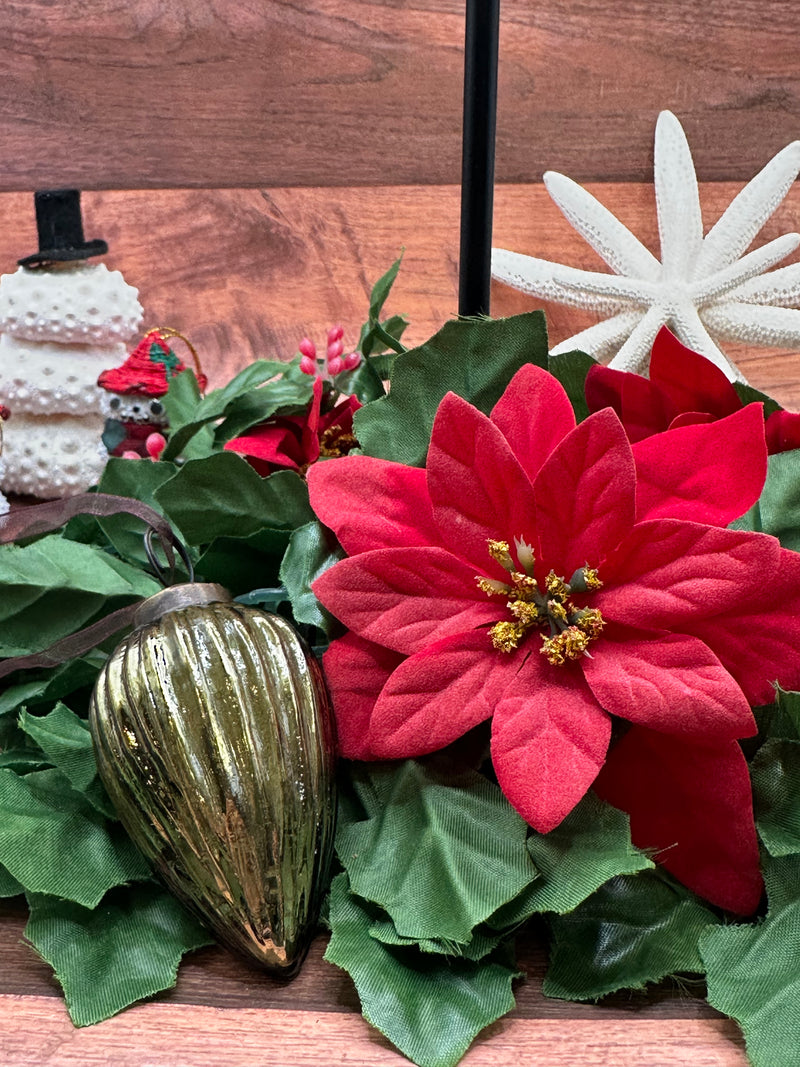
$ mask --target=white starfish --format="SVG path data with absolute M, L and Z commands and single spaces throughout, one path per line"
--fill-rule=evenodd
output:
M 714 341 L 743 341 L 763 347 L 800 347 L 800 311 L 791 307 L 800 300 L 800 262 L 768 272 L 800 244 L 800 233 L 787 233 L 744 255 L 747 248 L 783 199 L 800 171 L 800 140 L 780 151 L 732 201 L 705 238 L 693 161 L 683 129 L 673 113 L 664 110 L 658 117 L 655 138 L 654 182 L 661 247 L 661 262 L 603 205 L 573 180 L 552 171 L 543 175 L 547 191 L 571 224 L 616 273 L 612 274 L 582 270 L 500 249 L 492 250 L 492 276 L 534 296 L 610 316 L 556 346 L 552 354 L 578 348 L 618 369 L 646 373 L 652 343 L 659 328 L 666 323 L 688 345 L 720 367 L 733 381 L 745 379 Z

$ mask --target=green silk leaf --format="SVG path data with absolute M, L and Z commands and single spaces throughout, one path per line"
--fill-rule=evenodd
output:
M 120 826 L 103 818 L 84 796 L 72 789 L 67 776 L 54 769 L 31 773 L 22 778 L 7 769 L 0 769 L 0 862 L 27 891 L 62 897 L 93 908 L 111 887 L 150 876 L 149 867 Z
M 194 375 L 182 374 L 174 378 L 163 401 L 170 424 L 169 441 L 161 457 L 166 461 L 187 453 L 187 447 L 196 434 L 211 423 L 226 417 L 241 414 L 243 405 L 254 418 L 250 425 L 272 414 L 289 399 L 285 385 L 280 380 L 276 396 L 270 390 L 270 379 L 288 372 L 290 365 L 272 361 L 256 361 L 250 364 L 223 387 L 201 397 Z M 309 377 L 305 395 L 304 403 L 310 399 L 312 384 Z M 302 395 L 297 389 L 291 389 L 291 398 Z M 262 396 L 260 387 L 267 391 Z M 254 390 L 258 395 L 253 397 Z
M 161 588 L 154 578 L 94 546 L 64 539 L 58 535 L 49 535 L 25 546 L 10 544 L 0 545 L 0 584 L 4 589 L 0 601 L 0 657 L 20 655 L 43 650 L 56 641 L 76 631 L 99 615 L 110 612 L 136 599 L 152 595 Z
M 749 385 L 741 382 L 736 381 L 731 384 L 742 402 L 743 406 L 755 402 L 763 403 L 765 416 L 768 416 L 776 411 L 781 410 L 781 405 L 772 398 Z
M 732 529 L 749 530 L 770 534 L 778 538 L 783 547 L 795 551 L 800 551 L 800 449 L 769 456 L 767 478 L 760 498 L 747 513 L 730 525 Z
M 318 601 L 311 588 L 312 582 L 337 561 L 345 556 L 332 533 L 317 520 L 296 529 L 292 534 L 279 571 L 279 579 L 284 586 L 291 603 L 293 616 L 297 622 L 316 626 L 329 635 L 340 632 L 340 626 L 328 611 Z
M 184 953 L 212 943 L 210 936 L 170 894 L 152 882 L 113 890 L 96 909 L 91 909 L 51 896 L 29 893 L 30 918 L 24 934 L 42 958 L 52 966 L 63 989 L 71 1019 L 76 1026 L 85 1026 L 108 1018 L 134 1002 L 174 986 L 179 963 Z
M 331 938 L 324 959 L 350 973 L 360 997 L 364 1017 L 419 1067 L 455 1067 L 476 1035 L 485 1027 L 515 1007 L 511 983 L 518 973 L 501 956 L 484 959 L 480 963 L 421 952 L 418 948 L 386 945 L 369 935 L 378 910 L 348 892 L 347 875 L 342 872 L 332 883 L 330 906 Z
M 20 714 L 20 727 L 41 748 L 49 763 L 64 775 L 73 789 L 83 794 L 93 807 L 109 818 L 116 819 L 116 814 L 98 776 L 91 735 L 87 723 L 63 704 L 59 702 L 48 715 L 40 717 L 33 716 L 24 711 Z
M 111 458 L 106 465 L 98 485 L 98 492 L 129 497 L 139 500 L 163 514 L 163 510 L 155 499 L 155 492 L 175 475 L 177 468 L 172 464 L 146 460 L 136 461 L 119 458 Z M 146 566 L 147 560 L 143 538 L 145 527 L 142 521 L 135 516 L 122 513 L 97 520 L 103 532 L 118 553 L 125 559 L 140 566 Z
M 578 351 L 571 351 L 550 357 L 546 366 L 549 371 L 562 385 L 574 409 L 577 423 L 582 421 L 589 416 L 589 410 L 585 397 L 585 379 L 591 367 L 596 365 L 597 361 L 585 353 Z
M 98 673 L 106 658 L 104 654 L 96 651 L 90 651 L 84 656 L 67 662 L 32 680 L 25 680 L 7 687 L 0 695 L 0 716 L 18 710 L 22 706 L 32 707 L 44 704 L 52 706 L 54 702 L 79 690 L 93 686 Z M 0 734 L 0 747 L 6 746 Z
M 563 913 L 571 911 L 609 879 L 618 875 L 631 874 L 653 868 L 653 862 L 631 844 L 629 817 L 589 792 L 558 827 L 546 834 L 532 833 L 528 840 L 528 849 L 541 877 L 530 889 L 527 904 L 531 911 L 548 911 Z
M 778 857 L 800 853 L 800 741 L 775 738 L 765 742 L 751 762 L 751 772 L 757 828 L 764 845 L 772 856 Z
M 435 414 L 444 395 L 451 390 L 488 414 L 515 373 L 525 363 L 533 362 L 545 368 L 548 359 L 546 329 L 542 312 L 532 312 L 505 319 L 474 319 L 449 321 L 428 342 L 397 357 L 392 368 L 389 395 L 364 406 L 354 417 L 355 433 L 364 454 L 417 466 L 424 465 Z
M 381 906 L 390 916 L 400 936 L 417 940 L 442 939 L 467 946 L 474 928 L 523 891 L 538 874 L 525 846 L 528 828 L 495 784 L 475 772 L 440 774 L 433 762 L 408 761 L 398 764 L 365 765 L 354 772 L 354 787 L 369 816 L 352 822 L 343 817 L 337 832 L 336 849 L 356 894 Z
M 155 498 L 191 545 L 207 544 L 220 536 L 245 538 L 267 527 L 293 529 L 312 520 L 314 515 L 308 502 L 308 490 L 302 478 L 292 471 L 279 471 L 267 478 L 261 478 L 242 457 L 231 452 L 221 452 L 204 459 L 188 461 L 169 482 L 156 491 Z
M 748 1056 L 753 1067 L 774 1067 L 796 1063 L 800 1040 L 800 1014 L 797 1009 L 800 998 L 800 900 L 796 891 L 800 881 L 800 855 L 769 859 L 765 866 L 765 879 L 769 901 L 769 909 L 766 918 L 752 925 L 729 925 L 708 930 L 699 944 L 707 975 L 708 1000 L 715 1008 L 738 1021 L 744 1033 Z
M 0 898 L 7 898 L 17 896 L 24 893 L 24 887 L 0 864 Z
M 642 989 L 647 984 L 679 972 L 702 972 L 704 968 L 698 948 L 699 937 L 719 920 L 696 896 L 657 869 L 611 879 L 569 914 L 550 917 L 552 937 L 549 968 L 542 988 L 546 996 L 572 1000 L 594 1000 L 621 989 Z
M 476 961 L 482 959 L 497 948 L 507 937 L 507 933 L 494 931 L 484 924 L 476 927 L 468 944 L 463 944 L 442 939 L 429 939 L 419 940 L 412 938 L 405 938 L 398 934 L 393 922 L 387 917 L 376 919 L 370 927 L 370 936 L 386 945 L 405 946 L 417 946 L 422 953 L 432 953 Z

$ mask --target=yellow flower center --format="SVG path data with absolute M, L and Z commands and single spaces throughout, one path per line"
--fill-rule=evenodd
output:
M 489 556 L 509 572 L 509 582 L 503 582 L 478 575 L 476 579 L 479 588 L 489 596 L 503 596 L 512 619 L 500 620 L 488 631 L 494 648 L 503 652 L 510 652 L 518 648 L 523 638 L 532 631 L 550 631 L 541 633 L 542 643 L 541 651 L 552 665 L 562 665 L 568 660 L 575 660 L 588 653 L 587 646 L 599 636 L 605 624 L 601 612 L 596 608 L 576 606 L 571 599 L 572 595 L 599 590 L 602 586 L 597 570 L 587 565 L 578 569 L 568 582 L 551 570 L 544 580 L 544 589 L 540 587 L 534 576 L 535 559 L 531 546 L 521 539 L 515 540 L 516 562 L 507 542 L 489 539 L 488 545 Z

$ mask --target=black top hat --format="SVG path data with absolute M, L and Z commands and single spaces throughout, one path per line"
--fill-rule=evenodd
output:
M 39 252 L 18 260 L 18 264 L 25 267 L 40 266 L 49 262 L 68 262 L 105 254 L 109 250 L 105 240 L 84 241 L 80 202 L 80 190 L 74 189 L 37 191 L 34 195 L 39 247 Z

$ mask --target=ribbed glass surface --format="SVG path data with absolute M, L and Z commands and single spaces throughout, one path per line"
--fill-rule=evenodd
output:
M 335 819 L 334 741 L 329 703 L 319 667 L 291 626 L 280 617 L 234 603 L 184 607 L 134 631 L 116 650 L 97 681 L 90 717 L 101 777 L 126 829 L 172 890 L 191 907 L 223 943 L 280 972 L 291 972 L 301 961 L 313 932 L 329 863 Z

